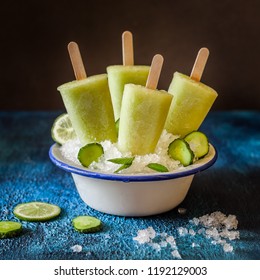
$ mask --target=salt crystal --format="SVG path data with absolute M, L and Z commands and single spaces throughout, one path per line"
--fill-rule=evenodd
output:
M 177 258 L 178 259 L 182 259 L 181 255 L 179 254 L 178 250 L 173 250 L 171 253 L 173 257 Z
M 196 232 L 192 229 L 191 228 L 188 232 L 190 235 L 195 236 L 196 234 Z
M 194 248 L 195 247 L 199 247 L 199 245 L 193 242 L 191 246 Z
M 71 250 L 74 252 L 81 252 L 82 250 L 82 246 L 80 245 L 75 245 L 71 247 Z

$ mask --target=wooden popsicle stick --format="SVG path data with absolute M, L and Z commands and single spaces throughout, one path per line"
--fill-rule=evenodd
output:
M 156 54 L 153 58 L 151 66 L 147 80 L 146 84 L 146 88 L 152 89 L 156 89 L 158 84 L 159 79 L 162 67 L 164 59 L 162 55 L 158 54 Z
M 131 32 L 127 31 L 124 31 L 122 35 L 122 43 L 123 61 L 123 65 L 125 66 L 130 65 L 128 66 L 134 65 L 134 61 L 133 44 L 133 37 Z
M 209 50 L 206 48 L 201 48 L 198 53 L 192 70 L 190 75 L 191 79 L 192 79 L 199 82 L 200 81 L 206 64 L 209 54 Z
M 82 59 L 78 45 L 74 42 L 70 42 L 68 45 L 68 50 L 70 57 L 70 58 L 74 72 L 76 79 L 79 80 L 86 79 L 87 77 L 87 76 Z

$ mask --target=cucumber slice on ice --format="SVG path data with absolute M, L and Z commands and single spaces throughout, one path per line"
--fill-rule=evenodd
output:
M 194 153 L 195 157 L 199 159 L 200 158 L 204 157 L 209 151 L 209 144 L 208 139 L 204 133 L 198 131 L 194 131 L 185 136 L 184 140 L 188 143 L 191 149 Z
M 0 221 L 0 239 L 7 238 L 11 238 L 17 236 L 22 230 L 22 224 L 18 222 L 8 221 Z
M 72 223 L 75 229 L 80 232 L 85 233 L 96 232 L 102 229 L 102 222 L 98 219 L 94 217 L 90 216 L 78 216 L 72 220 Z
M 98 160 L 104 153 L 104 151 L 102 145 L 98 143 L 91 143 L 82 147 L 79 151 L 78 155 L 78 159 L 83 166 L 87 167 L 93 162 L 98 161 Z
M 194 155 L 193 151 L 190 149 L 189 145 L 185 140 L 181 139 L 176 139 L 172 142 L 171 142 L 168 148 L 168 152 L 169 156 L 175 160 L 178 160 L 183 166 L 187 166 L 193 163 Z

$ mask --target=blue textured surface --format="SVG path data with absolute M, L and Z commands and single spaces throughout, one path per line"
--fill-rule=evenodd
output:
M 17 220 L 12 213 L 14 206 L 19 203 L 38 200 L 58 204 L 62 209 L 62 215 L 55 220 L 43 223 L 22 222 L 24 228 L 23 233 L 20 237 L 0 240 L 0 259 L 174 259 L 169 246 L 158 251 L 146 244 L 142 245 L 133 240 L 138 230 L 151 226 L 159 233 L 165 232 L 175 237 L 179 252 L 183 259 L 260 259 L 260 126 L 260 112 L 210 112 L 201 129 L 207 134 L 212 144 L 217 148 L 219 155 L 218 159 L 214 166 L 203 172 L 196 175 L 189 192 L 181 207 L 187 208 L 186 215 L 180 215 L 176 209 L 160 215 L 143 218 L 127 218 L 108 215 L 97 212 L 83 203 L 79 197 L 70 174 L 59 169 L 50 162 L 48 155 L 48 151 L 53 142 L 50 136 L 50 129 L 54 120 L 61 112 L 0 112 L 0 220 Z M 177 228 L 181 226 L 191 228 L 190 219 L 214 212 L 220 211 L 226 214 L 236 214 L 239 223 L 240 239 L 230 242 L 234 249 L 232 253 L 225 253 L 220 245 L 213 245 L 210 240 L 200 235 L 193 236 L 187 235 L 183 237 L 178 235 Z M 104 227 L 102 232 L 93 234 L 80 234 L 73 229 L 71 221 L 75 216 L 84 214 L 93 215 L 103 220 Z M 82 246 L 82 252 L 73 252 L 71 247 L 78 244 Z M 198 246 L 192 247 L 195 242 Z

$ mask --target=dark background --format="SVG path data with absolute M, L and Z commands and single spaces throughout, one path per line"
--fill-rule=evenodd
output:
M 210 51 L 210 56 L 201 81 L 219 91 L 219 96 L 213 107 L 214 110 L 255 109 L 260 109 L 260 85 L 259 81 L 260 55 L 260 1 L 254 0 L 207 1 L 161 0 L 94 0 L 62 1 L 47 0 L 43 1 L 2 1 L 0 10 L 1 42 L 0 48 L 1 56 L 0 110 L 65 110 L 56 88 L 61 84 L 74 79 L 73 73 L 67 51 L 67 43 L 72 40 L 77 41 L 80 46 L 88 75 L 103 73 L 108 65 L 122 63 L 121 52 L 121 35 L 124 30 L 131 30 L 134 36 L 135 64 L 150 64 L 154 54 L 160 53 L 164 56 L 165 60 L 160 80 L 159 87 L 167 90 L 174 71 L 179 71 L 189 75 L 198 50 L 202 47 L 208 47 Z

